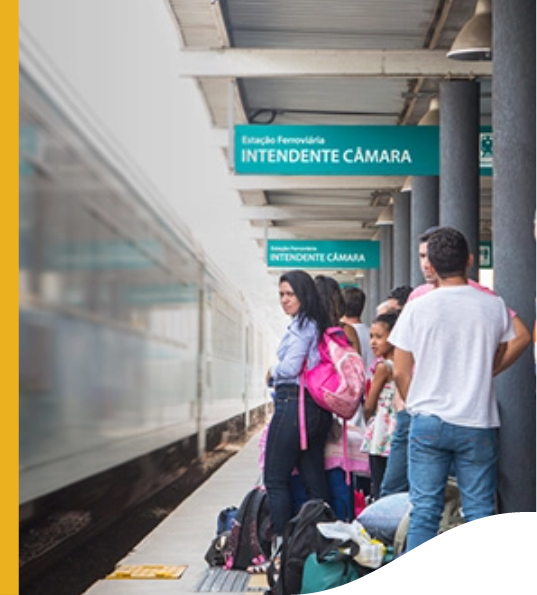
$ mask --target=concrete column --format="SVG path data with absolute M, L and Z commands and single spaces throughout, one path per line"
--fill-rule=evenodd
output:
M 468 80 L 460 81 L 444 81 L 440 85 L 440 192 L 439 219 L 440 225 L 452 226 L 464 234 L 468 242 L 470 250 L 475 256 L 474 265 L 469 271 L 469 276 L 477 281 L 478 273 L 479 235 L 479 135 L 480 123 L 479 100 L 480 87 L 478 82 Z
M 535 145 L 535 28 L 536 6 L 534 0 L 510 0 L 510 2 L 493 2 L 493 140 L 494 166 L 493 189 L 493 257 L 495 290 L 532 330 L 535 318 L 536 264 L 533 231 L 536 192 L 535 169 L 536 156 Z M 499 478 L 499 497 L 500 513 L 536 512 L 536 405 L 534 363 L 531 349 L 527 349 L 515 364 L 496 378 L 495 385 L 501 416 Z
M 394 211 L 393 242 L 393 286 L 396 287 L 406 285 L 410 285 L 411 274 L 410 273 L 411 251 L 410 210 L 410 192 L 400 192 L 395 196 Z
M 415 287 L 423 283 L 424 281 L 419 264 L 419 237 L 426 229 L 439 224 L 439 176 L 414 176 L 412 179 L 412 186 L 410 206 L 411 218 L 410 228 L 411 232 L 410 256 L 411 286 Z
M 371 289 L 370 291 L 371 279 L 371 270 L 366 270 L 362 279 L 359 281 L 358 286 L 361 287 L 365 294 L 366 300 L 362 316 L 363 321 L 369 320 L 370 314 L 369 307 L 370 309 L 370 297 Z
M 364 312 L 363 321 L 369 324 L 375 318 L 376 312 L 376 308 L 380 301 L 379 281 L 380 275 L 380 269 L 369 269 L 366 274 L 366 289 L 364 289 L 366 296 L 366 303 Z
M 393 261 L 392 260 L 393 247 L 392 235 L 393 225 L 385 225 L 380 227 L 381 253 L 380 286 L 380 301 L 385 300 L 392 286 L 393 279 L 392 270 Z

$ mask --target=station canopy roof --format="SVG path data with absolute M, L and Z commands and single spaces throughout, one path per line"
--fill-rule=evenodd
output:
M 416 125 L 427 112 L 432 99 L 438 97 L 440 83 L 447 79 L 474 79 L 480 82 L 481 126 L 491 126 L 491 61 L 471 62 L 449 59 L 445 56 L 462 27 L 474 15 L 476 0 L 277 0 L 263 1 L 241 0 L 167 0 L 176 25 L 181 48 L 178 58 L 178 73 L 196 79 L 211 117 L 215 143 L 219 146 L 230 164 L 229 185 L 240 194 L 245 219 L 250 221 L 253 241 L 261 245 L 268 239 L 342 239 L 369 240 L 378 238 L 377 219 L 383 209 L 407 182 L 406 176 L 359 176 L 239 175 L 234 173 L 230 152 L 233 142 L 231 133 L 235 124 L 292 125 Z M 490 240 L 491 220 L 491 177 L 482 176 L 481 183 L 480 222 L 482 240 Z M 340 281 L 348 280 L 344 271 L 333 271 Z

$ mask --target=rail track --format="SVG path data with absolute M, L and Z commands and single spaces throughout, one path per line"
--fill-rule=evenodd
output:
M 103 508 L 71 509 L 65 507 L 65 495 L 60 495 L 48 502 L 51 512 L 34 521 L 29 522 L 20 530 L 19 547 L 19 573 L 20 595 L 79 595 L 95 582 L 113 570 L 117 562 L 121 559 L 187 497 L 236 452 L 245 441 L 222 444 L 189 464 L 180 468 L 175 479 L 142 501 L 121 511 L 117 511 L 117 503 L 111 503 L 108 514 Z

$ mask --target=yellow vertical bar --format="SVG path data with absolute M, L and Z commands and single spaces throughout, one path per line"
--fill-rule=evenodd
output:
M 2 229 L 0 234 L 2 261 L 2 280 L 1 301 L 2 323 L 1 359 L 2 365 L 0 376 L 2 380 L 2 428 L 1 434 L 2 470 L 2 489 L 0 493 L 0 558 L 1 562 L 0 591 L 3 595 L 16 595 L 18 591 L 18 396 L 18 326 L 17 322 L 18 312 L 17 302 L 18 224 L 18 82 L 18 2 L 11 1 L 3 3 L 1 24 L 0 45 L 2 84 L 0 103 L 2 139 L 0 143 L 0 154 L 2 189 Z

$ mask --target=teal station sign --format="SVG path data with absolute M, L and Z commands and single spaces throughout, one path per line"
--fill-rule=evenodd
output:
M 326 125 L 306 126 L 285 125 L 280 126 L 235 125 L 235 171 L 240 174 L 315 175 L 439 175 L 439 128 L 435 126 L 339 126 Z
M 324 269 L 341 269 L 345 270 L 362 269 L 378 269 L 380 265 L 380 241 L 326 240 L 267 240 L 267 267 L 281 268 Z
M 266 175 L 334 175 L 363 176 L 431 176 L 440 174 L 440 135 L 438 126 L 355 126 L 333 125 L 235 125 L 235 170 L 237 174 Z M 481 127 L 479 142 L 480 174 L 492 175 L 492 127 Z

